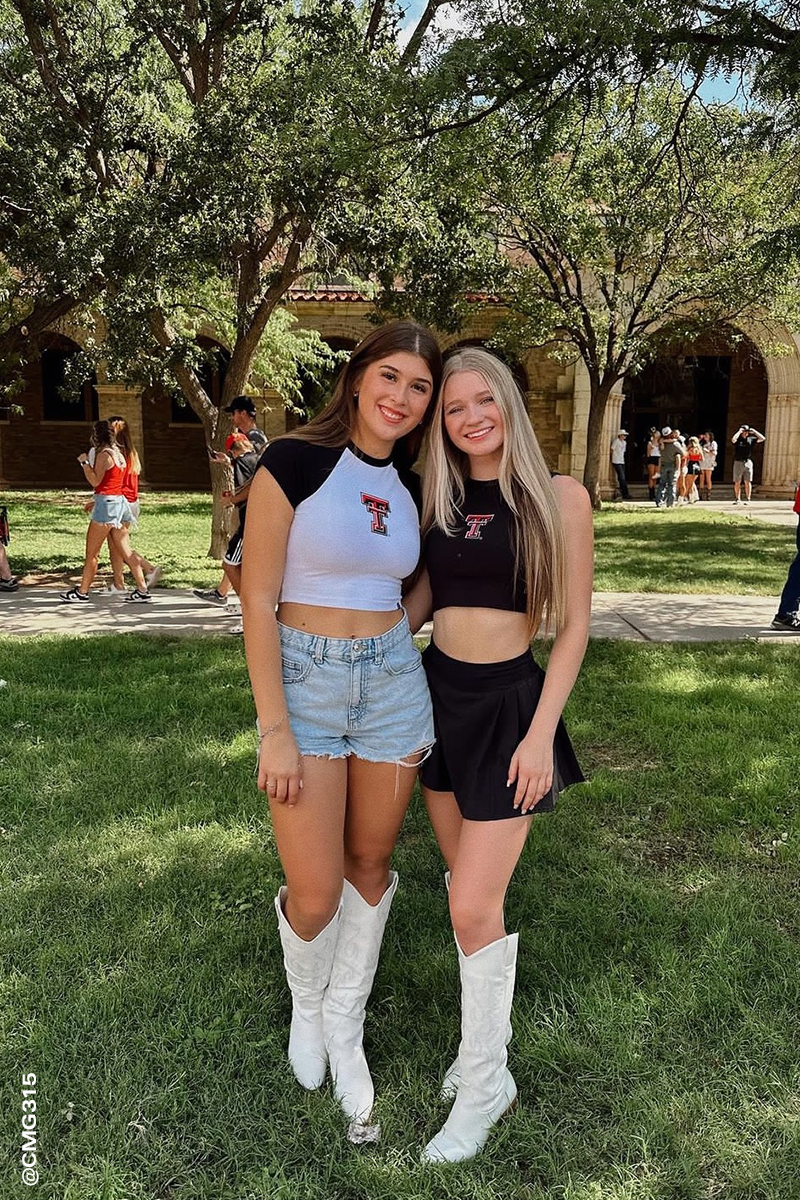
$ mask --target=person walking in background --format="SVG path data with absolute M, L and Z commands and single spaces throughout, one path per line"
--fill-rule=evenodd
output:
M 669 426 L 664 426 L 661 432 L 661 473 L 656 495 L 656 508 L 664 506 L 670 508 L 674 506 L 676 497 L 676 477 L 680 471 L 682 457 L 680 445 L 677 441 L 676 435 Z
M 621 429 L 611 444 L 611 463 L 617 479 L 617 485 L 621 500 L 630 500 L 630 495 L 626 478 L 625 459 L 628 435 L 626 430 Z
M 108 418 L 118 446 L 125 458 L 126 463 L 122 481 L 122 494 L 128 502 L 130 510 L 130 521 L 125 522 L 125 527 L 129 532 L 138 522 L 140 512 L 139 489 L 139 477 L 141 473 L 141 462 L 133 443 L 127 422 L 124 417 L 116 415 Z M 117 544 L 109 538 L 109 551 L 113 577 L 113 581 L 109 588 L 111 594 L 128 595 L 124 580 L 124 563 Z M 136 551 L 132 551 L 144 575 L 148 590 L 156 584 L 163 574 L 162 570 Z
M 794 501 L 793 511 L 798 515 L 798 522 L 796 532 L 797 552 L 789 568 L 787 579 L 779 603 L 778 611 L 771 623 L 771 627 L 786 632 L 800 634 L 800 483 L 798 483 Z
M 741 425 L 732 438 L 734 449 L 733 480 L 734 498 L 734 504 L 740 504 L 740 493 L 743 482 L 744 486 L 744 498 L 741 502 L 746 505 L 750 504 L 753 476 L 753 468 L 752 453 L 755 446 L 765 441 L 765 436 L 749 425 Z
M 252 399 L 244 395 L 236 396 L 224 410 L 231 415 L 232 434 L 241 433 L 247 438 L 258 457 L 269 443 L 265 433 L 258 427 L 256 419 L 257 409 Z M 235 590 L 223 559 L 223 576 L 219 583 L 212 589 L 193 588 L 193 594 L 196 598 L 219 607 L 227 607 L 230 594 Z M 233 456 L 226 452 L 217 452 L 212 455 L 212 461 L 233 466 Z M 230 632 L 242 632 L 238 626 Z M 234 607 L 232 615 L 238 610 Z M 225 448 L 228 449 L 229 438 Z
M 656 500 L 656 484 L 660 469 L 661 455 L 661 441 L 657 427 L 651 427 L 648 437 L 646 460 L 648 483 L 648 495 L 650 500 Z
M 124 456 L 116 443 L 113 431 L 107 419 L 94 422 L 92 437 L 94 463 L 90 463 L 88 454 L 79 456 L 78 461 L 82 468 L 86 479 L 94 488 L 94 497 L 91 518 L 87 531 L 84 563 L 80 587 L 74 587 L 59 595 L 62 601 L 68 603 L 88 603 L 90 589 L 97 572 L 100 551 L 107 538 L 114 542 L 135 580 L 136 589 L 125 597 L 126 601 L 137 603 L 150 602 L 151 598 L 138 558 L 132 550 L 126 526 L 131 520 L 130 506 L 122 493 L 122 482 L 126 465 Z
M 232 491 L 224 491 L 222 495 L 224 500 L 236 508 L 238 517 L 238 526 L 229 541 L 223 561 L 223 568 L 225 576 L 236 594 L 240 592 L 241 578 L 242 550 L 248 498 L 253 475 L 258 464 L 259 455 L 247 435 L 237 431 L 229 436 L 226 442 L 226 450 L 230 452 L 234 479 L 234 487 Z M 234 635 L 243 635 L 243 626 L 238 624 L 227 631 Z
M 699 440 L 702 452 L 701 469 L 698 487 L 701 498 L 706 501 L 711 500 L 712 486 L 712 474 L 716 467 L 718 450 L 718 445 L 711 430 L 700 434 Z
M 418 477 L 406 471 L 418 454 L 441 373 L 441 355 L 433 334 L 412 322 L 400 321 L 375 329 L 360 342 L 339 375 L 329 406 L 306 426 L 276 440 L 263 452 L 249 495 L 242 567 L 242 602 L 247 660 L 259 727 L 258 786 L 268 797 L 275 840 L 287 881 L 274 901 L 293 1011 L 287 1056 L 297 1079 L 305 1089 L 320 1088 L 328 1069 L 353 1142 L 376 1141 L 379 1131 L 372 1123 L 374 1088 L 363 1045 L 365 1011 L 377 967 L 384 930 L 399 879 L 389 863 L 421 762 L 434 740 L 432 711 L 424 671 L 400 602 L 402 582 L 415 571 L 419 558 Z
M 444 1126 L 423 1150 L 423 1162 L 458 1162 L 474 1157 L 485 1144 L 494 1125 L 515 1101 L 517 1089 L 506 1062 L 519 935 L 505 933 L 504 898 L 536 813 L 552 811 L 561 790 L 584 779 L 560 715 L 578 674 L 587 646 L 592 588 L 592 513 L 587 491 L 569 475 L 551 477 L 534 434 L 523 397 L 508 367 L 481 348 L 464 348 L 445 360 L 441 395 L 433 417 L 424 486 L 422 575 L 405 601 L 413 629 L 433 613 L 433 635 L 422 657 L 431 690 L 437 741 L 420 774 L 429 815 L 449 872 L 449 904 L 461 979 L 461 1040 L 457 1059 L 445 1076 L 445 1091 L 456 1098 Z M 555 634 L 546 673 L 532 659 L 529 642 L 543 629 Z
M 12 573 L 5 548 L 9 545 L 10 535 L 7 511 L 6 506 L 0 506 L 0 592 L 9 593 L 17 591 L 19 586 L 18 578 Z

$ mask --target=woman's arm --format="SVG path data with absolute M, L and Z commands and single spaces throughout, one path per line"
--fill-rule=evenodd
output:
M 517 783 L 514 806 L 528 813 L 551 788 L 553 776 L 553 740 L 558 723 L 578 675 L 588 642 L 593 576 L 593 518 L 588 492 L 579 482 L 568 476 L 557 476 L 553 481 L 557 493 L 566 545 L 567 598 L 565 624 L 553 643 L 541 697 L 528 732 L 513 755 L 509 772 L 509 784 Z
M 102 480 L 107 470 L 112 466 L 114 461 L 110 451 L 104 449 L 97 454 L 95 458 L 94 466 L 90 465 L 87 457 L 83 456 L 79 457 L 78 461 L 83 468 L 86 480 L 91 484 L 93 488 L 98 486 Z
M 416 634 L 424 623 L 432 616 L 432 596 L 427 568 L 423 568 L 411 589 L 403 596 L 402 603 L 407 615 L 410 630 L 412 634 Z
M 276 611 L 284 568 L 288 537 L 294 514 L 292 507 L 278 483 L 266 469 L 260 469 L 252 485 L 243 546 L 241 600 L 247 663 L 260 729 L 258 785 L 272 799 L 292 805 L 297 803 L 302 785 L 302 760 L 290 727 L 282 682 L 281 653 Z

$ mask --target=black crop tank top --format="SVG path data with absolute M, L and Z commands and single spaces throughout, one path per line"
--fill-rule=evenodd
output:
M 447 607 L 479 607 L 521 612 L 527 611 L 524 579 L 515 577 L 515 559 L 513 514 L 503 498 L 499 482 L 467 479 L 465 483 L 465 497 L 455 525 L 455 536 L 448 536 L 435 525 L 425 537 L 423 555 L 431 586 L 434 612 Z

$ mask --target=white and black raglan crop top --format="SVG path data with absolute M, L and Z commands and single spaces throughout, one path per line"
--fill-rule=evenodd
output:
M 295 511 L 289 534 L 280 601 L 367 611 L 388 611 L 399 607 L 402 581 L 417 567 L 420 548 L 419 525 L 419 479 L 412 473 L 400 475 L 390 459 L 373 459 L 352 446 L 331 449 L 296 438 L 282 438 L 271 442 L 260 458 L 259 467 L 270 471 Z

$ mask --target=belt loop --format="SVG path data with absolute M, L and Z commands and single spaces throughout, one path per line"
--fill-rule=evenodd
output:
M 314 640 L 313 649 L 313 657 L 316 665 L 320 665 L 324 662 L 325 654 L 325 645 L 326 639 L 321 635 L 317 635 Z
M 373 639 L 374 653 L 374 659 L 376 666 L 380 667 L 383 665 L 384 655 L 384 641 L 385 635 L 382 635 Z

